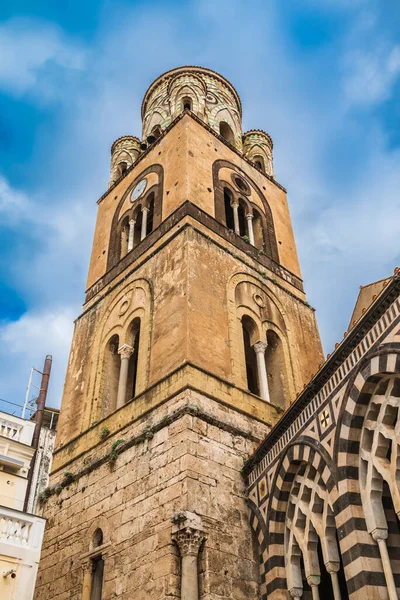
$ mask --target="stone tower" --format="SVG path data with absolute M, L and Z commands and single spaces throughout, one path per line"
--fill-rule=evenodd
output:
M 313 310 L 305 299 L 285 190 L 274 178 L 271 137 L 260 129 L 242 133 L 242 105 L 235 89 L 222 75 L 200 67 L 180 67 L 158 77 L 147 90 L 142 105 L 142 141 L 132 136 L 121 137 L 112 145 L 111 180 L 107 192 L 98 200 L 98 213 L 83 312 L 76 322 L 64 391 L 51 485 L 44 495 L 44 513 L 48 520 L 35 598 L 39 600 L 162 599 L 168 597 L 188 599 L 258 599 L 258 557 L 250 525 L 241 470 L 246 459 L 301 390 L 323 358 Z

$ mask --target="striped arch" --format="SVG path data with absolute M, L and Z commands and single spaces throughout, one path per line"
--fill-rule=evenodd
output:
M 262 600 L 271 600 L 282 598 L 282 591 L 287 589 L 284 542 L 285 528 L 285 518 L 288 505 L 289 495 L 293 480 L 301 464 L 306 463 L 311 464 L 320 475 L 327 489 L 333 507 L 338 499 L 336 483 L 336 472 L 334 466 L 323 448 L 317 450 L 314 440 L 305 437 L 299 439 L 288 447 L 287 451 L 276 468 L 275 474 L 271 487 L 271 494 L 266 512 L 266 518 L 264 528 L 259 526 L 260 517 L 256 517 L 260 532 L 266 531 L 265 550 L 260 561 L 261 579 L 264 584 Z
M 396 343 L 382 344 L 378 349 L 368 354 L 361 363 L 349 382 L 343 399 L 338 421 L 334 446 L 334 460 L 340 474 L 338 485 L 340 504 L 337 508 L 336 520 L 341 541 L 347 549 L 343 556 L 343 562 L 351 574 L 347 582 L 350 594 L 354 594 L 354 598 L 362 598 L 371 591 L 386 588 L 386 583 L 382 568 L 382 563 L 378 546 L 366 527 L 359 475 L 360 447 L 361 436 L 368 407 L 380 380 L 388 375 L 400 374 L 400 344 Z M 400 586 L 400 574 L 395 574 L 396 584 Z
M 378 382 L 383 375 L 400 373 L 400 343 L 391 343 L 380 346 L 378 350 L 366 356 L 349 382 L 342 404 L 337 427 L 335 443 L 335 453 L 334 458 L 335 462 L 347 476 L 358 480 L 358 456 L 361 431 L 365 414 L 372 395 Z

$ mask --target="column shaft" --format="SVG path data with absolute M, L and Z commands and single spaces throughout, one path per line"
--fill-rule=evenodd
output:
M 134 234 L 135 220 L 131 219 L 129 222 L 129 226 L 128 243 L 128 252 L 132 250 L 133 249 L 134 241 Z
M 181 590 L 181 600 L 198 600 L 199 596 L 198 583 L 198 558 L 194 555 L 184 555 L 182 558 L 182 567 Z
M 317 585 L 313 585 L 311 586 L 312 592 L 312 596 L 313 600 L 319 600 L 319 590 Z
M 141 241 L 146 237 L 147 229 L 147 217 L 149 209 L 145 207 L 143 207 L 142 210 L 142 215 L 141 234 Z
M 240 235 L 239 219 L 238 210 L 239 204 L 236 202 L 235 201 L 232 205 L 233 210 L 234 222 L 234 229 L 236 234 L 239 235 Z
M 267 373 L 265 361 L 265 351 L 268 345 L 264 342 L 260 341 L 255 344 L 254 343 L 253 348 L 256 354 L 259 391 L 260 396 L 264 401 L 270 402 L 270 397 L 269 393 Z
M 129 366 L 129 359 L 133 352 L 133 348 L 125 343 L 124 345 L 119 348 L 118 352 L 121 356 L 121 363 L 119 377 L 117 397 L 117 403 L 116 408 L 119 408 L 125 404 L 126 400 L 127 389 L 127 385 Z
M 387 548 L 386 540 L 378 538 L 377 540 L 381 556 L 382 563 L 389 597 L 390 600 L 398 600 L 398 597 L 395 584 L 389 556 Z
M 251 244 L 254 246 L 254 235 L 252 222 L 253 218 L 253 215 L 249 214 L 246 215 L 246 216 L 248 227 L 248 235 L 250 243 Z
M 341 600 L 341 595 L 338 577 L 337 572 L 332 571 L 330 573 L 332 584 L 333 591 L 334 595 L 334 600 Z

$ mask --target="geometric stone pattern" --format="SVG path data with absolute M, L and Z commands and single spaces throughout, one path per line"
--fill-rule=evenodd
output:
M 335 362 L 336 369 L 320 387 L 314 386 L 314 394 L 309 394 L 300 411 L 294 412 L 293 418 L 280 427 L 280 422 L 245 467 L 248 483 L 248 500 L 252 513 L 251 523 L 260 544 L 261 588 L 263 600 L 288 597 L 289 590 L 292 597 L 307 597 L 320 584 L 321 564 L 330 575 L 331 595 L 335 589 L 335 598 L 396 598 L 400 590 L 400 565 L 397 557 L 400 534 L 396 514 L 400 512 L 398 474 L 400 388 L 400 343 L 398 328 L 400 320 L 399 275 L 393 277 L 385 293 L 362 318 L 363 337 L 350 347 L 339 363 L 333 354 L 330 360 Z M 339 584 L 336 574 L 342 562 L 347 586 Z M 385 535 L 376 534 L 377 529 L 386 531 Z M 318 544 L 323 552 L 317 555 Z M 297 403 L 303 402 L 301 394 Z

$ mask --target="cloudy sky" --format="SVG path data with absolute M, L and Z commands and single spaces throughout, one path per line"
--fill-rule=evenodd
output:
M 46 353 L 53 354 L 53 374 L 48 403 L 59 407 L 73 325 L 82 305 L 98 198 L 108 186 L 110 145 L 119 136 L 129 133 L 141 136 L 140 103 L 148 84 L 165 70 L 184 64 L 205 66 L 224 74 L 238 89 L 244 108 L 244 129 L 265 128 L 274 140 L 276 178 L 287 188 L 304 281 L 309 301 L 315 307 L 325 351 L 329 353 L 346 329 L 359 286 L 391 274 L 400 261 L 400 3 L 396 0 L 305 0 L 301 2 L 273 0 L 221 0 L 165 1 L 71 0 L 67 2 L 15 0 L 0 6 L 0 398 L 22 404 L 31 365 L 41 369 Z M 19 408 L 0 403 L 0 407 L 11 412 Z

